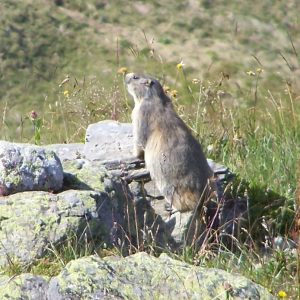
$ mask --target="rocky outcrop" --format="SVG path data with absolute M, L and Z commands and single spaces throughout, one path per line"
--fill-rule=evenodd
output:
M 160 194 L 145 167 L 144 162 L 134 158 L 130 151 L 133 141 L 131 131 L 131 124 L 123 124 L 113 121 L 105 121 L 90 125 L 87 131 L 87 140 L 85 144 L 55 145 L 40 147 L 24 144 L 0 143 L 2 169 L 1 174 L 7 174 L 1 177 L 7 193 L 36 189 L 35 191 L 19 193 L 0 198 L 0 238 L 2 242 L 0 246 L 0 265 L 6 265 L 10 259 L 24 264 L 31 263 L 36 259 L 45 255 L 50 247 L 55 247 L 72 235 L 79 236 L 86 234 L 89 239 L 97 239 L 100 243 L 111 244 L 125 249 L 124 245 L 132 245 L 142 250 L 146 245 L 154 245 L 172 251 L 189 243 L 197 247 L 207 238 L 206 228 L 192 212 L 170 214 L 166 207 L 164 199 Z M 240 199 L 233 199 L 220 206 L 222 213 L 218 219 L 224 226 L 225 236 L 234 233 L 248 206 Z M 226 184 L 232 175 L 228 169 L 208 159 L 210 165 L 218 177 L 220 200 L 222 196 L 222 184 Z M 53 195 L 49 190 L 60 192 Z M 48 192 L 38 192 L 44 189 Z M 10 184 L 15 180 L 17 184 Z
M 103 258 L 96 256 L 89 256 L 72 261 L 56 276 L 50 279 L 28 274 L 23 274 L 14 278 L 0 277 L 0 299 L 43 299 L 47 300 L 80 299 L 204 299 L 275 299 L 267 290 L 242 276 L 236 275 L 217 269 L 207 269 L 189 265 L 183 262 L 175 260 L 163 253 L 158 259 L 145 253 L 141 252 L 125 258 L 115 256 Z
M 12 263 L 30 264 L 39 258 L 50 252 L 55 250 L 60 244 L 77 236 L 79 241 L 84 236 L 88 238 L 101 239 L 102 242 L 110 243 L 110 231 L 113 226 L 113 223 L 117 220 L 120 226 L 125 222 L 116 212 L 115 219 L 108 212 L 112 212 L 112 204 L 106 193 L 91 191 L 83 191 L 69 190 L 56 195 L 45 192 L 27 192 L 15 194 L 0 200 L 0 219 L 1 223 L 0 238 L 0 266 Z
M 226 299 L 228 293 L 232 298 L 247 299 L 262 299 L 264 295 L 266 299 L 271 299 L 270 294 L 259 286 L 248 280 L 240 276 L 235 276 L 223 271 L 214 269 L 206 269 L 198 267 L 194 267 L 182 262 L 174 260 L 164 254 L 157 258 L 141 252 L 126 258 L 115 257 L 102 259 L 94 256 L 71 262 L 66 267 L 64 271 L 58 276 L 50 281 L 48 295 L 60 296 L 56 299 L 64 299 L 68 294 L 68 286 L 76 282 L 77 289 L 71 294 L 81 297 L 93 297 L 104 290 L 109 291 L 109 294 L 129 299 L 152 298 L 171 299 L 212 299 L 216 297 Z M 226 291 L 226 286 L 230 286 L 230 291 Z
M 7 277 L 0 277 L 0 299 L 32 299 L 59 300 L 70 299 L 74 300 L 87 299 L 201 299 L 205 300 L 216 299 L 258 299 L 262 300 L 275 299 L 267 290 L 240 275 L 236 275 L 217 269 L 207 269 L 189 265 L 183 262 L 175 260 L 163 253 L 158 259 L 145 253 L 141 252 L 124 258 L 116 256 L 101 258 L 97 256 L 89 256 L 69 262 L 59 275 L 49 279 L 28 274 L 23 274 L 9 280 Z
M 0 267 L 10 264 L 30 265 L 40 258 L 54 252 L 72 238 L 79 242 L 92 242 L 95 250 L 112 244 L 124 255 L 137 251 L 156 248 L 158 250 L 173 251 L 188 244 L 197 247 L 207 240 L 209 232 L 206 225 L 192 212 L 181 213 L 177 212 L 171 214 L 145 167 L 144 162 L 133 157 L 131 151 L 133 142 L 130 124 L 123 124 L 113 121 L 105 121 L 90 125 L 87 131 L 86 144 L 54 145 L 39 147 L 31 145 L 0 142 L 0 193 Z M 262 289 L 243 278 L 239 286 L 235 277 L 221 271 L 197 269 L 162 256 L 158 259 L 141 253 L 124 259 L 119 257 L 101 259 L 96 256 L 84 258 L 70 262 L 59 275 L 51 279 L 27 274 L 23 274 L 10 280 L 4 276 L 0 277 L 0 300 L 10 294 L 13 299 L 152 299 L 154 283 L 157 298 L 171 299 L 177 296 L 178 283 L 183 282 L 184 289 L 178 292 L 183 299 L 192 299 L 204 295 L 224 298 L 229 293 L 235 297 L 251 295 L 251 299 L 255 299 L 256 295 L 264 295 Z M 243 199 L 224 199 L 223 188 L 233 176 L 227 168 L 208 159 L 217 179 L 220 202 L 213 208 L 207 207 L 205 214 L 214 214 L 218 220 L 217 224 L 226 237 L 232 234 L 237 235 L 240 222 L 246 216 L 247 202 Z M 232 288 L 228 290 L 222 285 L 226 280 Z M 214 283 L 205 282 L 211 277 Z M 195 273 L 201 281 L 196 280 Z M 176 274 L 181 274 L 179 280 Z M 167 285 L 161 284 L 165 280 Z

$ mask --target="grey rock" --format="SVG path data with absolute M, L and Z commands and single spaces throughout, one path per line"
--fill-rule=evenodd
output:
M 81 157 L 73 160 L 67 160 L 67 155 L 64 156 L 64 148 L 66 153 L 74 154 L 74 150 L 77 146 L 71 145 L 69 151 L 67 145 L 54 145 L 61 152 L 60 157 L 63 157 L 64 179 L 65 188 L 98 190 L 102 190 L 104 185 L 108 190 L 110 180 L 105 177 L 107 170 L 112 177 L 122 178 L 128 183 L 134 183 L 138 182 L 144 184 L 143 193 L 143 197 L 141 196 L 142 190 L 132 189 L 135 184 L 130 184 L 131 191 L 134 196 L 136 205 L 135 211 L 142 234 L 137 239 L 137 244 L 143 240 L 150 240 L 149 236 L 155 237 L 155 242 L 168 248 L 172 245 L 183 245 L 189 241 L 195 241 L 194 237 L 197 232 L 202 232 L 206 229 L 197 221 L 193 212 L 170 214 L 166 207 L 163 197 L 157 189 L 154 182 L 151 180 L 149 172 L 145 168 L 145 162 L 131 156 L 131 150 L 133 146 L 132 129 L 132 125 L 119 123 L 115 121 L 103 121 L 98 123 L 90 125 L 87 131 L 84 152 Z M 219 222 L 223 227 L 222 231 L 225 240 L 225 236 L 229 235 L 233 232 L 238 234 L 236 225 L 238 217 L 242 215 L 240 211 L 233 215 L 230 209 L 230 203 L 226 203 L 217 217 L 214 217 L 216 208 L 209 209 L 210 218 L 215 218 L 215 223 Z M 222 199 L 224 188 L 233 177 L 233 175 L 228 168 L 209 159 L 208 162 L 218 180 L 217 181 L 219 199 Z M 241 205 L 237 205 L 235 200 L 235 207 L 241 207 Z M 154 228 L 159 231 L 153 234 Z
M 142 252 L 124 258 L 116 256 L 112 257 L 101 258 L 97 256 L 90 256 L 71 261 L 59 275 L 51 279 L 49 283 L 49 287 L 47 295 L 49 300 L 76 299 L 101 299 L 98 297 L 104 295 L 114 297 L 118 299 L 201 299 L 205 300 L 212 299 L 250 299 L 257 300 L 270 299 L 275 299 L 267 290 L 242 276 L 228 273 L 222 270 L 210 268 L 210 269 L 188 265 L 187 263 L 172 259 L 163 253 L 158 259 Z
M 228 198 L 222 195 L 218 202 L 216 199 L 207 204 L 204 211 L 204 215 L 200 218 L 199 214 L 192 211 L 185 212 L 171 211 L 166 202 L 153 181 L 148 181 L 144 184 L 138 176 L 137 182 L 130 183 L 130 188 L 135 198 L 143 198 L 150 207 L 144 209 L 149 215 L 156 216 L 152 218 L 160 221 L 159 227 L 163 232 L 163 236 L 159 236 L 159 245 L 165 248 L 172 250 L 183 247 L 186 245 L 192 245 L 198 248 L 209 238 L 212 230 L 218 230 L 221 237 L 222 242 L 230 248 L 242 231 L 241 228 L 247 225 L 248 213 L 247 198 Z M 143 210 L 137 210 L 138 217 Z M 140 224 L 143 224 L 141 220 Z
M 132 157 L 133 140 L 132 127 L 131 123 L 121 123 L 114 121 L 106 120 L 98 123 L 89 125 L 86 132 L 86 141 L 84 149 L 84 154 L 87 159 L 91 160 L 108 161 L 106 160 L 124 159 Z
M 134 213 L 135 223 L 139 230 L 137 232 L 135 237 L 136 239 L 136 246 L 140 249 L 144 249 L 149 246 L 157 249 L 174 250 L 177 246 L 175 241 L 171 235 L 166 223 L 162 217 L 154 210 L 152 202 L 156 199 L 150 199 L 146 194 L 142 183 L 138 182 L 133 182 L 129 185 L 132 195 L 133 193 L 134 207 Z
M 194 211 L 184 212 L 185 213 L 176 212 L 174 213 L 164 220 L 166 223 L 168 231 L 171 235 L 174 240 L 176 247 L 183 247 L 187 245 L 197 247 L 200 243 L 200 239 L 202 240 L 204 238 L 205 226 L 201 223 L 197 214 L 196 215 Z
M 267 300 L 276 299 L 263 287 L 242 276 L 231 274 L 222 270 L 210 268 L 209 269 L 190 265 L 179 260 L 175 260 L 164 254 L 157 258 L 142 252 L 126 257 L 113 256 L 102 258 L 95 255 L 85 257 L 69 262 L 58 275 L 49 279 L 40 276 L 29 274 L 23 274 L 10 278 L 6 276 L 0 276 L 0 299 L 63 300 L 91 299 L 95 300 L 132 299 L 200 299 L 206 300 L 213 299 L 240 299 Z
M 57 144 L 47 145 L 44 147 L 55 152 L 61 161 L 62 162 L 66 160 L 73 160 L 77 159 L 84 158 L 84 146 L 86 146 L 82 143 L 74 143 L 70 144 Z
M 5 197 L 0 198 L 0 266 L 6 265 L 11 261 L 23 264 L 30 264 L 37 258 L 42 257 L 62 242 L 75 236 L 83 238 L 96 239 L 100 242 L 110 244 L 112 241 L 112 232 L 114 227 L 122 228 L 126 231 L 125 213 L 124 198 L 122 186 L 115 186 L 121 182 L 112 185 L 110 193 L 103 191 L 99 192 L 91 191 L 69 190 L 56 195 L 44 192 L 29 192 L 19 193 Z M 116 232 L 114 238 L 119 239 L 122 243 L 122 236 L 117 236 Z
M 7 277 L 0 279 L 0 299 L 5 299 L 16 300 L 23 299 L 38 300 L 47 299 L 48 284 L 48 280 L 40 276 L 33 275 L 31 274 L 25 273 L 12 278 Z
M 77 159 L 73 160 L 64 160 L 62 163 L 64 171 L 64 187 L 70 189 L 93 190 L 99 191 L 103 191 L 105 187 L 105 179 L 108 175 L 106 168 L 99 162 L 96 161 L 92 162 L 88 160 L 84 159 Z
M 273 240 L 274 248 L 277 250 L 289 252 L 293 252 L 293 250 L 297 248 L 297 243 L 294 241 L 286 237 L 280 236 L 276 236 Z
M 187 215 L 191 216 L 191 213 L 182 214 L 178 212 L 171 215 L 169 211 L 166 208 L 166 203 L 164 199 L 158 191 L 153 181 L 148 182 L 144 185 L 143 182 L 136 181 L 129 184 L 130 189 L 134 197 L 135 202 L 137 223 L 142 233 L 142 242 L 148 244 L 154 244 L 164 249 L 168 249 L 171 251 L 183 245 L 188 226 Z
M 16 144 L 3 141 L 0 141 L 0 195 L 6 195 L 18 192 L 35 190 L 40 191 L 57 191 L 61 190 L 63 183 L 63 171 L 61 163 L 55 152 L 46 149 L 42 147 L 26 144 Z

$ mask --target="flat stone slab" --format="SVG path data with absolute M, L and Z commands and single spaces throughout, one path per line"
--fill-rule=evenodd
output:
M 133 142 L 132 123 L 122 123 L 115 121 L 107 120 L 101 122 L 89 125 L 86 132 L 86 142 L 84 148 L 84 154 L 87 159 L 92 160 L 104 161 L 120 159 L 126 159 L 132 157 Z
M 73 160 L 77 159 L 84 158 L 84 146 L 86 146 L 82 143 L 73 143 L 69 144 L 56 144 L 46 145 L 45 148 L 52 150 L 55 152 L 61 161 L 69 160 Z

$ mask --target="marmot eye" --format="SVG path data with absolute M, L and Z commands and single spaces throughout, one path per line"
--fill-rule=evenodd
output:
M 135 75 L 133 75 L 133 79 L 138 79 L 139 77 Z

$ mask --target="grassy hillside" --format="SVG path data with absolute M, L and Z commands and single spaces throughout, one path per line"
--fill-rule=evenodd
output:
M 248 103 L 253 80 L 246 72 L 262 68 L 264 73 L 260 80 L 260 88 L 270 89 L 273 93 L 284 90 L 287 81 L 298 94 L 299 63 L 298 52 L 300 41 L 299 17 L 300 3 L 296 1 L 227 1 L 225 5 L 223 1 L 105 1 L 11 1 L 5 0 L 0 3 L 1 14 L 0 21 L 0 54 L 0 102 L 2 109 L 7 103 L 6 120 L 9 124 L 9 131 L 32 109 L 43 113 L 48 105 L 57 101 L 60 91 L 57 86 L 68 74 L 80 83 L 96 78 L 102 86 L 109 89 L 119 67 L 124 66 L 131 70 L 141 70 L 165 79 L 169 85 L 174 85 L 176 76 L 176 64 L 183 59 L 186 73 L 191 78 L 195 77 L 207 80 L 218 80 L 222 74 L 231 79 L 226 83 L 226 88 L 242 103 Z M 182 103 L 187 102 L 190 97 L 181 92 Z M 8 138 L 19 139 L 12 131 Z
M 250 197 L 253 229 L 271 238 L 279 234 L 291 235 L 295 202 L 296 174 L 300 141 L 300 3 L 296 0 L 280 1 L 274 0 L 232 1 L 211 0 L 169 1 L 106 1 L 102 0 L 80 1 L 66 1 L 1 0 L 0 8 L 0 138 L 8 140 L 46 144 L 50 143 L 83 141 L 86 127 L 90 123 L 109 118 L 129 122 L 132 103 L 124 89 L 122 68 L 126 67 L 128 71 L 140 71 L 152 74 L 163 81 L 180 116 L 185 120 L 202 143 L 205 152 L 211 157 L 228 165 L 241 178 L 234 190 L 240 195 L 247 193 Z M 250 275 L 259 281 L 261 275 L 266 278 L 265 287 L 270 281 L 274 292 L 288 285 L 292 295 L 300 294 L 295 285 L 300 276 L 300 262 L 278 253 L 265 264 L 261 261 L 263 267 Z M 31 110 L 37 112 L 37 119 L 32 120 Z

